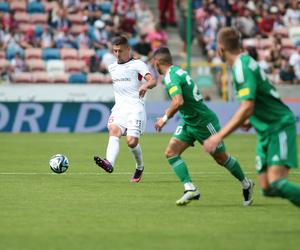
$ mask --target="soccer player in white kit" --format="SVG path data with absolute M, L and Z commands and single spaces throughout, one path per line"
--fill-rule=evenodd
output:
M 121 136 L 127 136 L 127 144 L 131 151 L 136 162 L 136 169 L 131 181 L 134 182 L 139 182 L 142 176 L 144 165 L 142 155 L 142 151 L 139 142 L 139 138 L 145 129 L 146 121 L 146 116 L 144 100 L 145 93 L 150 89 L 156 86 L 156 81 L 152 76 L 146 64 L 140 60 L 136 60 L 131 57 L 127 38 L 123 36 L 119 36 L 112 39 L 112 46 L 113 52 L 117 58 L 117 62 L 107 66 L 112 78 L 115 100 L 115 104 L 108 120 L 109 140 L 106 152 L 106 158 L 103 159 L 98 156 L 94 157 L 95 163 L 109 173 L 113 172 L 116 158 L 119 152 L 119 141 Z M 145 78 L 145 82 L 141 81 Z

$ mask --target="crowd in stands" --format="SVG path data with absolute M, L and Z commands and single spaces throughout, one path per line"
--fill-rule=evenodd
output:
M 0 0 L 0 70 L 1 78 L 7 81 L 16 82 L 85 83 L 98 83 L 111 81 L 107 71 L 107 66 L 116 60 L 111 50 L 110 39 L 117 34 L 126 34 L 133 49 L 135 57 L 139 57 L 146 62 L 156 48 L 167 45 L 168 39 L 167 26 L 178 27 L 180 37 L 183 43 L 181 55 L 185 55 L 186 46 L 185 42 L 188 0 L 157 0 L 157 7 L 160 12 L 158 16 L 159 22 L 155 22 L 155 18 L 146 1 L 137 0 Z M 203 54 L 207 57 L 207 60 L 215 65 L 222 62 L 216 52 L 216 36 L 219 29 L 224 26 L 235 26 L 240 30 L 242 37 L 242 44 L 245 51 L 255 58 L 263 69 L 272 79 L 276 83 L 288 82 L 293 83 L 300 83 L 300 0 L 192 0 L 192 40 L 197 41 Z M 177 7 L 178 16 L 174 14 Z M 215 67 L 217 73 L 219 67 Z
M 250 0 L 246 1 L 234 0 L 220 1 L 222 0 L 208 1 L 194 1 L 193 17 L 194 23 L 193 27 L 197 29 L 197 38 L 200 46 L 210 62 L 220 63 L 221 60 L 216 56 L 216 35 L 221 26 L 234 26 L 238 28 L 241 33 L 242 39 L 242 45 L 245 51 L 255 58 L 266 73 L 275 83 L 296 83 L 300 84 L 300 0 Z
M 164 45 L 167 39 L 166 32 L 161 30 L 158 24 L 155 27 L 153 15 L 145 1 L 129 0 L 62 0 L 58 1 L 36 0 L 0 0 L 0 72 L 2 78 L 12 82 L 33 83 L 47 82 L 56 83 L 83 83 L 87 82 L 94 83 L 108 82 L 112 80 L 107 73 L 107 66 L 116 60 L 111 50 L 110 39 L 117 34 L 125 34 L 129 39 L 129 43 L 134 47 L 135 55 L 141 57 L 146 61 L 150 52 L 161 44 L 160 38 L 162 34 Z

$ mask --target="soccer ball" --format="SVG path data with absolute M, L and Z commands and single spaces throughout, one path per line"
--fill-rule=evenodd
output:
M 57 154 L 52 156 L 49 162 L 49 165 L 52 171 L 58 174 L 66 172 L 69 166 L 69 162 L 67 157 L 61 154 Z

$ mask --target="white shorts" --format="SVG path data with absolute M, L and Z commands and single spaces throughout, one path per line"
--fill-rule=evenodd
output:
M 135 108 L 127 107 L 122 107 L 122 108 L 114 106 L 112 110 L 112 112 L 108 120 L 108 125 L 107 123 L 108 128 L 111 124 L 114 124 L 118 126 L 121 130 L 123 136 L 124 135 L 131 136 L 139 138 L 141 134 L 145 131 L 146 123 L 146 115 L 145 108 L 143 107 L 133 107 Z

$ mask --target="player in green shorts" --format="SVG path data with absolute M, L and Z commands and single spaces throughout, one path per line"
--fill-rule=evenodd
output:
M 195 185 L 193 184 L 186 165 L 180 155 L 190 146 L 192 146 L 196 140 L 201 143 L 211 135 L 217 133 L 220 128 L 218 119 L 214 112 L 209 109 L 205 104 L 197 86 L 187 72 L 180 68 L 172 64 L 172 57 L 168 48 L 160 48 L 154 54 L 154 65 L 159 73 L 164 75 L 164 84 L 168 94 L 171 97 L 172 101 L 165 113 L 164 116 L 158 119 L 155 125 L 156 129 L 160 131 L 170 118 L 179 110 L 182 120 L 169 142 L 165 154 L 169 163 L 178 177 L 184 185 L 184 194 L 180 199 L 176 201 L 176 205 L 185 205 L 192 201 L 200 198 L 200 194 Z M 237 160 L 226 153 L 224 143 L 220 142 L 215 152 L 211 155 L 219 165 L 223 166 L 230 171 L 232 175 L 240 181 L 242 186 L 244 199 L 243 203 L 246 207 L 252 203 L 252 195 L 254 183 L 245 176 Z
M 218 36 L 218 51 L 223 60 L 227 62 L 232 66 L 233 72 L 233 79 L 238 98 L 240 101 L 240 107 L 227 124 L 217 133 L 204 142 L 204 147 L 206 151 L 211 153 L 217 150 L 219 143 L 227 136 L 240 126 L 246 130 L 253 126 L 257 132 L 258 136 L 256 151 L 256 167 L 259 182 L 263 195 L 273 197 L 281 197 L 287 199 L 298 207 L 300 206 L 300 186 L 289 182 L 287 178 L 290 168 L 296 168 L 298 164 L 297 159 L 297 147 L 296 120 L 294 115 L 291 111 L 281 100 L 277 92 L 255 60 L 246 54 L 241 53 L 239 32 L 233 28 L 226 28 L 220 30 Z

